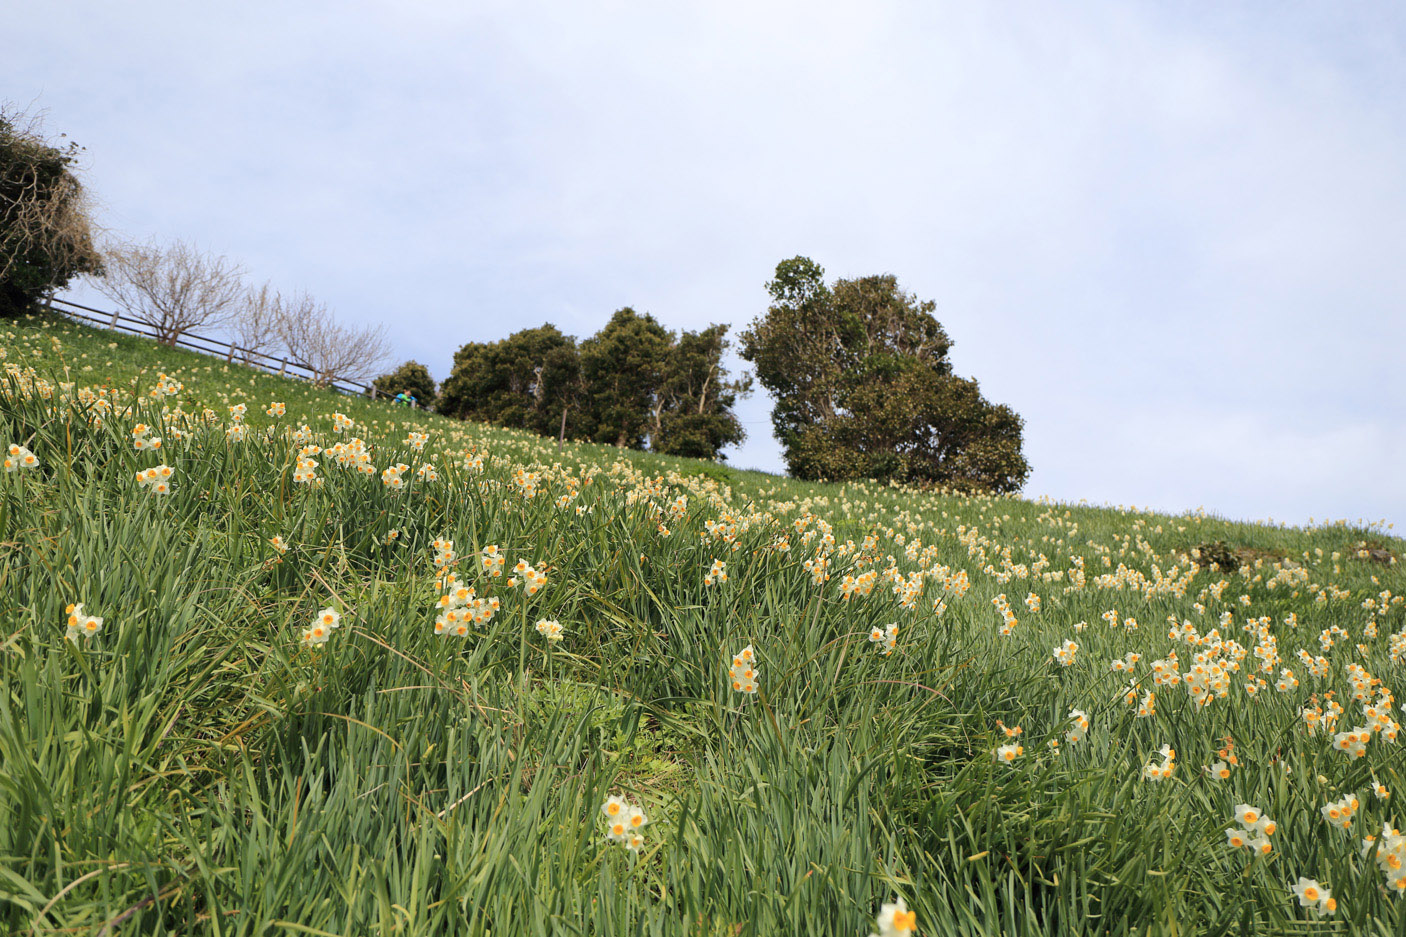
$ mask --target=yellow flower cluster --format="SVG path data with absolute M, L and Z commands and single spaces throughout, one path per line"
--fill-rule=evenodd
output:
M 1056 646 L 1053 650 L 1053 657 L 1056 662 L 1063 666 L 1068 667 L 1074 664 L 1079 645 L 1070 639 L 1066 639 L 1060 646 Z
M 76 643 L 79 634 L 86 638 L 91 638 L 99 632 L 103 624 L 103 618 L 89 615 L 84 612 L 82 603 L 70 604 L 66 607 L 66 639 Z
M 703 579 L 704 584 L 710 586 L 727 582 L 728 578 L 725 562 L 715 558 L 710 569 L 705 575 Z
M 151 428 L 145 423 L 136 423 L 131 432 L 134 447 L 135 451 L 155 450 L 160 449 L 162 445 L 161 437 L 150 438 Z
M 3 467 L 5 472 L 12 473 L 22 469 L 31 470 L 38 468 L 39 461 L 33 452 L 24 446 L 12 443 L 8 446 L 6 455 L 3 460 Z
M 163 464 L 135 472 L 135 478 L 139 487 L 147 489 L 154 496 L 164 496 L 170 494 L 170 480 L 173 475 L 173 467 Z
M 877 626 L 871 629 L 869 638 L 870 642 L 876 645 L 883 655 L 890 655 L 896 647 L 899 625 L 895 622 L 882 627 Z
M 1363 838 L 1362 855 L 1366 857 L 1376 850 L 1376 862 L 1385 879 L 1385 883 L 1388 891 L 1397 895 L 1406 895 L 1406 837 L 1397 829 L 1384 822 L 1380 838 L 1368 835 Z
M 340 626 L 341 615 L 333 608 L 327 607 L 319 611 L 307 628 L 302 631 L 301 640 L 305 646 L 319 646 L 327 642 L 332 632 Z
M 1258 855 L 1268 856 L 1273 850 L 1270 838 L 1277 829 L 1277 824 L 1264 815 L 1258 808 L 1248 804 L 1238 804 L 1233 811 L 1239 827 L 1233 827 L 1225 831 L 1227 846 L 1233 849 L 1250 849 Z
M 408 465 L 404 463 L 399 463 L 383 470 L 381 474 L 381 479 L 384 486 L 394 491 L 399 491 L 403 489 L 405 484 L 402 478 L 403 473 L 409 469 Z
M 733 657 L 729 673 L 734 691 L 746 694 L 755 694 L 758 689 L 758 681 L 759 674 L 755 666 L 755 653 L 750 643 Z
M 1168 745 L 1164 745 L 1158 750 L 1163 759 L 1160 765 L 1154 761 L 1150 761 L 1143 768 L 1143 779 L 1158 781 L 1165 780 L 1171 777 L 1175 770 L 1176 751 Z
M 641 832 L 650 819 L 640 807 L 630 804 L 620 797 L 612 794 L 600 808 L 607 822 L 607 841 L 621 844 L 633 852 L 638 852 L 645 842 Z

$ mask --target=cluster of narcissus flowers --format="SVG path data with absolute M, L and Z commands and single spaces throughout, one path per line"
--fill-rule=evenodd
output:
M 22 469 L 36 469 L 40 463 L 34 453 L 24 446 L 12 443 L 8 446 L 7 453 L 3 461 L 4 471 L 12 473 Z
M 1337 902 L 1328 888 L 1320 884 L 1317 880 L 1300 877 L 1296 885 L 1292 886 L 1291 890 L 1298 899 L 1300 906 L 1312 909 L 1322 914 L 1334 914 L 1337 909 Z
M 729 672 L 733 690 L 747 694 L 755 694 L 758 689 L 758 672 L 755 665 L 755 655 L 752 645 L 749 644 L 734 656 Z
M 869 639 L 873 644 L 878 645 L 878 649 L 886 656 L 892 653 L 896 647 L 898 630 L 898 624 L 894 622 L 882 627 L 876 626 L 871 630 Z
M 548 578 L 545 572 L 537 570 L 525 560 L 519 559 L 513 569 L 515 575 L 508 580 L 508 585 L 515 588 L 519 582 L 518 575 L 524 587 L 526 594 L 530 596 L 534 595 L 546 585 Z
M 1066 638 L 1062 645 L 1058 646 L 1053 649 L 1053 656 L 1054 660 L 1063 666 L 1068 667 L 1074 664 L 1079 645 L 1073 641 Z
M 370 452 L 367 448 L 365 442 L 358 437 L 353 437 L 343 442 L 335 444 L 325 450 L 326 454 L 332 458 L 340 466 L 351 469 L 364 475 L 373 475 L 375 471 Z
M 1069 742 L 1074 743 L 1081 741 L 1085 736 L 1089 728 L 1090 723 L 1087 715 L 1084 711 L 1077 709 L 1072 709 L 1068 715 L 1072 725 L 1066 732 L 1066 738 Z
M 1239 826 L 1226 829 L 1227 846 L 1234 849 L 1249 848 L 1259 855 L 1269 855 L 1273 850 L 1270 838 L 1277 829 L 1277 824 L 1266 816 L 1260 809 L 1248 804 L 1238 804 L 1234 809 L 1235 818 Z
M 1176 751 L 1168 745 L 1164 745 L 1158 750 L 1163 760 L 1160 765 L 1154 760 L 1146 764 L 1143 769 L 1143 777 L 1148 780 L 1160 781 L 1171 777 L 1175 770 Z
M 135 472 L 135 478 L 139 487 L 145 488 L 154 496 L 164 496 L 170 493 L 170 480 L 173 475 L 173 468 L 163 464 Z
M 136 423 L 131 432 L 134 447 L 135 451 L 155 450 L 161 448 L 162 441 L 160 437 L 150 437 L 151 427 L 143 423 Z
M 417 451 L 422 451 L 429 438 L 429 434 L 420 432 L 410 431 L 404 443 L 411 448 Z
M 1346 753 L 1351 757 L 1358 758 L 1364 757 L 1366 753 L 1366 743 L 1371 737 L 1371 731 L 1365 727 L 1356 727 L 1347 731 L 1336 733 L 1333 739 L 1333 745 L 1335 750 Z
M 248 427 L 243 421 L 248 408 L 244 403 L 229 406 L 230 422 L 226 429 L 227 438 L 232 442 L 243 442 L 248 436 Z
M 285 415 L 286 411 L 285 403 L 280 402 L 272 402 L 265 411 L 268 416 L 275 417 L 281 417 Z
M 1018 621 L 1011 609 L 1006 597 L 1003 592 L 992 599 L 992 603 L 1002 615 L 1003 623 L 1000 629 L 1000 635 L 1007 636 L 1012 634 Z
M 1321 813 L 1325 820 L 1331 825 L 1347 830 L 1351 828 L 1352 819 L 1360 807 L 1360 799 L 1354 794 L 1348 794 L 1336 801 L 1331 802 L 1321 807 Z
M 704 583 L 709 586 L 720 583 L 725 583 L 728 578 L 726 570 L 726 564 L 723 560 L 713 559 L 711 568 L 708 573 L 704 575 Z
M 295 483 L 320 487 L 324 480 L 315 474 L 319 463 L 310 456 L 321 453 L 320 447 L 313 445 L 307 445 L 298 453 L 292 478 Z
M 481 550 L 481 563 L 483 571 L 491 577 L 501 577 L 506 558 L 500 551 L 497 545 L 490 544 Z
M 916 913 L 908 910 L 904 899 L 900 896 L 895 902 L 882 904 L 876 919 L 876 924 L 879 930 L 879 934 L 871 934 L 870 937 L 900 937 L 914 933 L 916 929 Z
M 535 624 L 536 631 L 543 636 L 549 644 L 560 642 L 563 638 L 563 629 L 558 620 L 542 619 Z
M 993 754 L 994 760 L 1011 766 L 1024 752 L 1023 746 L 1018 742 L 1012 741 L 997 747 Z M 1024 732 L 1020 726 L 1005 726 L 999 719 L 996 724 L 1002 731 L 1003 735 L 1009 739 L 1016 739 Z
M 1387 889 L 1398 895 L 1406 894 L 1406 837 L 1397 829 L 1384 822 L 1380 838 L 1368 835 L 1363 838 L 1362 855 L 1367 856 L 1376 848 L 1376 861 L 1384 877 Z
M 158 397 L 173 396 L 181 392 L 184 386 L 182 382 L 169 378 L 166 373 L 162 372 L 158 376 L 158 381 L 151 393 L 151 397 Z
M 1115 659 L 1110 662 L 1110 669 L 1115 672 L 1131 672 L 1135 670 L 1135 665 L 1141 660 L 1141 655 L 1135 652 L 1130 651 L 1122 659 Z
M 637 806 L 629 804 L 622 797 L 611 795 L 600 808 L 607 821 L 607 840 L 621 844 L 632 851 L 638 851 L 644 844 L 642 829 L 650 821 L 644 811 Z
M 334 412 L 333 416 L 334 426 L 334 432 L 341 433 L 352 428 L 355 424 L 351 418 L 339 412 Z
M 84 614 L 82 602 L 66 606 L 66 639 L 76 642 L 79 635 L 89 638 L 96 634 L 103 626 L 103 618 Z
M 394 491 L 402 490 L 405 484 L 402 478 L 403 473 L 409 469 L 408 465 L 404 463 L 399 463 L 382 471 L 381 478 L 384 486 Z
M 452 540 L 436 539 L 432 544 L 435 551 L 433 563 L 436 569 L 436 582 L 440 595 L 436 604 L 441 611 L 435 620 L 435 633 L 444 636 L 467 637 L 471 624 L 487 624 L 501 607 L 498 597 L 480 597 L 474 588 L 463 583 L 452 570 L 459 560 Z M 492 546 L 495 555 L 498 547 Z
M 301 637 L 302 643 L 309 646 L 321 645 L 327 642 L 332 632 L 340 626 L 340 614 L 330 606 L 319 611 L 308 627 L 303 630 Z
M 288 549 L 288 545 L 284 539 L 280 535 L 276 535 L 269 540 L 270 545 L 280 554 L 286 554 Z

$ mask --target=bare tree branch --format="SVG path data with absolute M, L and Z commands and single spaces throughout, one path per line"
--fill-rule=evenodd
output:
M 246 293 L 231 323 L 232 339 L 239 349 L 239 354 L 246 363 L 254 363 L 255 353 L 266 354 L 279 343 L 279 323 L 283 313 L 283 298 L 266 283 L 256 289 L 251 287 Z
M 164 248 L 154 243 L 144 245 L 124 244 L 110 247 L 103 255 L 105 274 L 95 280 L 95 287 L 132 317 L 150 325 L 164 344 L 174 345 L 181 335 L 198 328 L 224 325 L 236 313 L 240 299 L 245 295 L 243 268 L 224 257 L 205 252 L 183 241 L 176 241 Z
M 338 325 L 325 305 L 303 292 L 281 302 L 278 323 L 278 334 L 291 359 L 312 371 L 316 385 L 325 386 L 336 380 L 368 381 L 389 356 L 391 345 L 383 325 L 354 329 Z

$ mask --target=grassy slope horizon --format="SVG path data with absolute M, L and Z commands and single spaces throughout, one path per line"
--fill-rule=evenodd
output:
M 156 374 L 165 371 L 178 379 L 193 375 L 192 388 L 210 404 L 245 402 L 251 408 L 246 420 L 253 426 L 268 422 L 257 403 L 287 398 L 305 406 L 335 404 L 365 414 L 375 427 L 384 424 L 420 425 L 425 428 L 473 426 L 476 433 L 516 438 L 556 449 L 556 439 L 459 420 L 424 410 L 391 409 L 388 402 L 317 389 L 305 381 L 270 373 L 263 369 L 180 348 L 165 346 L 148 337 L 93 327 L 53 313 L 41 312 L 0 324 L 37 335 L 57 328 L 68 350 L 61 360 L 57 356 L 24 362 L 45 373 L 55 366 L 71 368 L 70 378 L 82 386 L 85 375 L 104 374 L 98 382 L 120 388 L 154 382 Z M 599 444 L 566 441 L 565 448 L 578 458 L 585 455 L 597 460 L 623 458 L 660 471 L 668 468 L 710 471 L 717 466 L 716 477 L 740 478 L 759 485 L 775 478 L 822 488 L 833 482 L 797 482 L 783 474 L 719 462 L 675 457 Z M 1175 513 L 1147 508 L 1140 513 L 1164 517 L 1196 516 L 1248 527 L 1276 527 L 1295 531 L 1339 526 L 1374 538 L 1386 534 L 1394 526 L 1361 518 L 1326 519 L 1316 524 L 1293 524 L 1246 517 L 1202 505 Z M 1039 503 L 1061 508 L 1123 512 L 1123 504 L 1064 501 L 1036 494 Z M 1139 511 L 1134 504 L 1125 509 Z
M 1401 745 L 1375 730 L 1360 760 L 1331 751 L 1331 733 L 1307 733 L 1301 711 L 1343 704 L 1338 730 L 1361 723 L 1359 693 L 1401 715 L 1406 663 L 1401 538 L 1343 522 L 1308 529 L 1011 498 L 958 497 L 878 485 L 809 483 L 712 463 L 550 440 L 337 394 L 133 336 L 38 318 L 0 323 L 7 367 L 143 400 L 137 413 L 89 421 L 93 405 L 10 392 L 0 398 L 0 443 L 29 441 L 43 468 L 0 477 L 0 919 L 13 933 L 450 933 L 867 934 L 896 894 L 918 912 L 917 933 L 1400 933 L 1406 914 L 1361 834 L 1406 820 Z M 435 539 L 454 540 L 461 577 L 502 607 L 466 639 L 436 637 Z M 362 478 L 319 453 L 321 489 L 295 484 L 293 431 L 306 422 L 324 450 L 352 435 L 365 439 L 376 471 Z M 1152 664 L 1179 654 L 1182 673 L 1214 642 L 1213 662 L 1236 661 L 1224 694 L 1200 708 L 1180 684 L 1156 684 Z M 1253 803 L 1279 822 L 1267 857 L 1226 847 L 1236 803 Z M 638 853 L 608 841 L 600 804 L 611 794 L 641 806 L 650 817 Z M 168 404 L 217 418 L 179 441 L 147 395 L 161 371 L 186 385 Z M 486 573 L 479 557 L 489 544 L 548 575 L 535 597 Z M 1323 881 L 1341 901 L 1331 918 L 1304 911 L 1288 890 L 1300 875 Z M 758 694 L 733 691 L 727 664 L 746 645 L 758 655 Z M 105 622 L 93 639 L 64 640 L 64 606 L 76 601 Z M 174 465 L 173 494 L 158 501 L 131 482 L 134 468 Z M 299 635 L 320 607 L 344 616 L 325 646 L 305 648 Z M 1350 833 L 1327 825 L 1321 808 L 1354 793 L 1362 802 Z M 157 454 L 133 452 L 129 427 L 140 418 L 168 435 Z M 1196 568 L 1189 551 L 1220 542 L 1239 569 Z M 228 407 L 243 403 L 250 438 L 227 442 Z M 1164 745 L 1177 751 L 1172 779 L 1146 780 Z M 1239 763 L 1225 782 L 1204 775 L 1229 749 Z M 403 492 L 383 485 L 382 469 L 408 464 Z M 559 620 L 565 640 L 548 646 L 533 625 Z M 1072 709 L 1089 715 L 1085 738 L 1068 738 Z M 1167 635 L 1168 619 L 1192 623 L 1195 642 Z M 1003 743 L 1024 746 L 1009 766 L 992 757 Z M 1051 656 L 1066 641 L 1079 645 L 1070 667 Z M 356 421 L 342 437 L 331 432 L 334 410 Z M 431 434 L 423 453 L 405 443 L 409 431 Z M 893 654 L 872 637 L 897 624 Z M 1130 673 L 1109 668 L 1130 653 L 1142 656 Z M 728 580 L 704 580 L 720 560 Z M 415 477 L 428 460 L 439 479 Z

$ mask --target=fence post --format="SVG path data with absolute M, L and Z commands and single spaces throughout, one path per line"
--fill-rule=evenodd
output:
M 227 362 L 232 362 L 233 356 L 237 346 L 232 343 L 228 344 Z
M 373 384 L 370 389 L 370 397 L 373 402 L 377 399 L 377 387 Z
M 283 357 L 280 372 L 279 371 L 280 376 L 286 376 L 288 361 L 287 357 Z
M 111 317 L 109 328 L 113 329 L 117 329 L 119 315 L 116 310 L 114 310 Z

